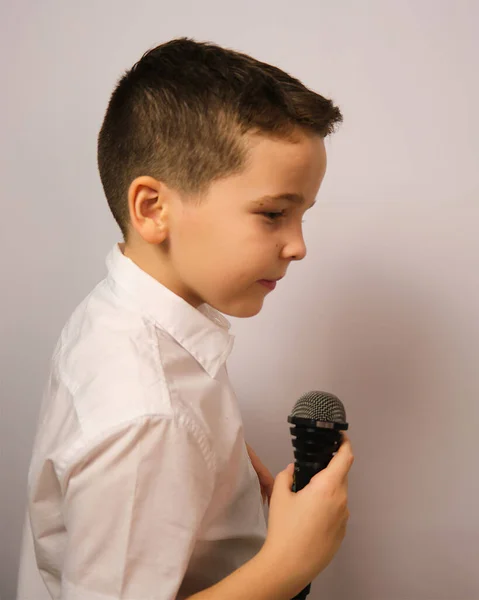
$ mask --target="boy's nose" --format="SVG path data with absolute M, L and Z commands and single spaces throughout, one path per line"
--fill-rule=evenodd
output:
M 291 260 L 300 260 L 304 259 L 307 253 L 307 250 L 302 233 L 301 232 L 292 238 L 284 245 L 282 253 L 282 257 Z

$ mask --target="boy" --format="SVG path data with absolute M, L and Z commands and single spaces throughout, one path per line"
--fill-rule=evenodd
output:
M 125 239 L 108 254 L 108 276 L 83 301 L 66 324 L 54 354 L 29 474 L 29 520 L 23 554 L 18 597 L 22 600 L 39 600 L 43 597 L 66 600 L 166 600 L 190 598 L 194 600 L 290 600 L 329 563 L 344 537 L 347 518 L 347 475 L 353 460 L 348 437 L 328 467 L 297 494 L 292 493 L 292 465 L 276 477 L 266 528 L 258 478 L 247 452 L 239 409 L 224 365 L 233 345 L 228 322 L 220 313 L 241 317 L 256 316 L 277 280 L 283 278 L 291 261 L 303 259 L 306 253 L 301 224 L 304 213 L 313 205 L 326 169 L 324 139 L 342 118 L 338 108 L 279 69 L 227 49 L 183 38 L 166 43 L 146 53 L 121 79 L 111 98 L 98 139 L 98 165 L 106 198 Z M 272 476 L 250 451 L 266 489 Z

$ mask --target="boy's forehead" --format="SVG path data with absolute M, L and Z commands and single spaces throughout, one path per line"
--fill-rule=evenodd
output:
M 249 155 L 246 168 L 242 175 L 243 182 L 270 179 L 279 183 L 280 187 L 291 186 L 294 193 L 300 185 L 312 186 L 317 179 L 322 180 L 326 169 L 326 154 L 323 137 L 316 135 L 305 135 L 292 141 L 287 139 L 281 139 L 265 137 L 255 140 L 249 149 Z M 297 191 L 304 194 L 308 192 Z
M 311 135 L 294 142 L 258 136 L 249 141 L 245 168 L 240 172 L 217 180 L 212 183 L 206 196 L 208 202 L 199 203 L 200 210 L 209 211 L 234 209 L 235 206 L 254 205 L 260 200 L 260 205 L 273 204 L 275 200 L 281 200 L 281 196 L 291 196 L 287 200 L 293 205 L 312 206 L 324 176 L 326 168 L 326 157 L 323 138 Z M 226 196 L 230 202 L 223 202 Z

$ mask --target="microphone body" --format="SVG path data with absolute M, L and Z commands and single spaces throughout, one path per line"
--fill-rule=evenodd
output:
M 293 409 L 292 413 L 288 418 L 288 422 L 292 424 L 290 430 L 293 437 L 292 442 L 294 450 L 294 471 L 292 492 L 297 492 L 304 488 L 309 482 L 313 476 L 328 466 L 334 454 L 338 450 L 342 440 L 341 430 L 348 430 L 344 408 L 340 400 L 332 394 L 321 392 L 309 392 L 300 398 Z M 311 583 L 300 592 L 291 600 L 304 600 L 310 592 Z

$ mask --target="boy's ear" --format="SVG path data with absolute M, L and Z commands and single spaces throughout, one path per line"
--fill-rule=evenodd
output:
M 150 176 L 141 176 L 132 181 L 129 187 L 128 194 L 128 204 L 131 227 L 136 230 L 141 237 L 146 241 L 153 244 L 160 244 L 168 237 L 169 194 L 170 190 L 162 183 Z

